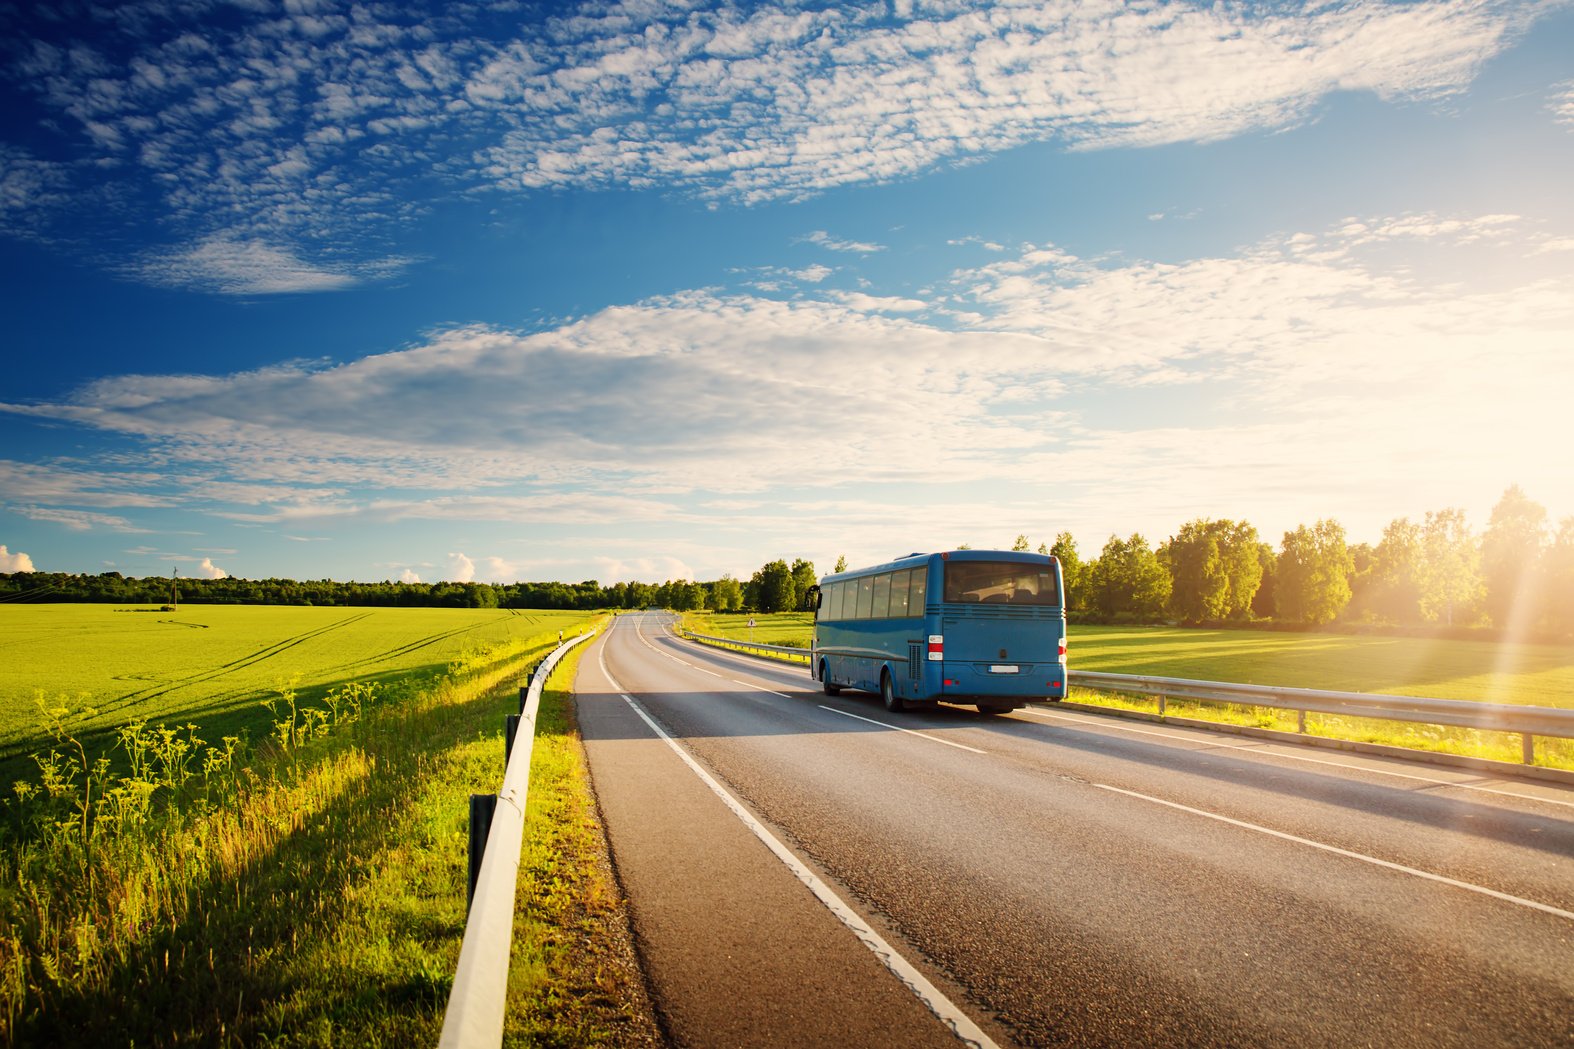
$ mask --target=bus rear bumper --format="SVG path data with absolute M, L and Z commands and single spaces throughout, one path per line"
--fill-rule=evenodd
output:
M 1065 698 L 1067 678 L 1064 665 L 1056 663 L 1016 664 L 962 663 L 946 662 L 942 665 L 941 698 L 953 702 L 981 702 L 991 705 L 1010 703 L 1016 708 L 1029 701 L 1053 701 Z

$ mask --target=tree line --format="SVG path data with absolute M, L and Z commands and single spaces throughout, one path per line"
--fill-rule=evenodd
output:
M 1546 510 L 1514 485 L 1496 503 L 1486 529 L 1477 536 L 1457 507 L 1427 513 L 1421 522 L 1401 517 L 1390 522 L 1378 543 L 1349 544 L 1343 526 L 1330 518 L 1286 532 L 1276 550 L 1247 522 L 1200 519 L 1188 523 L 1161 545 L 1153 546 L 1140 534 L 1110 538 L 1097 557 L 1084 562 L 1068 532 L 1038 549 L 1061 559 L 1069 609 L 1089 621 L 1219 623 L 1271 620 L 1285 624 L 1489 628 L 1518 635 L 1566 635 L 1574 631 L 1574 516 L 1551 528 Z M 1029 549 L 1027 537 L 1019 536 L 1015 548 Z
M 1349 544 L 1343 527 L 1330 517 L 1285 533 L 1277 548 L 1262 540 L 1254 526 L 1244 521 L 1196 519 L 1156 547 L 1140 534 L 1110 537 L 1096 557 L 1084 560 L 1068 531 L 1036 549 L 1060 558 L 1071 618 L 1087 622 L 1275 623 L 1310 626 L 1371 624 L 1404 627 L 1490 627 L 1502 632 L 1563 636 L 1574 632 L 1574 516 L 1550 527 L 1547 512 L 1516 485 L 1504 492 L 1481 535 L 1474 534 L 1461 510 L 1451 508 L 1390 522 L 1377 544 Z M 766 613 L 804 609 L 818 576 L 812 561 L 776 559 L 743 581 L 728 574 L 715 581 L 618 582 L 415 583 L 128 577 L 114 571 L 93 575 L 30 572 L 0 575 L 0 601 L 167 603 L 175 599 L 195 603 L 404 606 L 539 609 L 662 608 Z M 1032 549 L 1026 535 L 1018 536 L 1013 549 Z
M 594 580 L 577 583 L 547 582 L 488 583 L 478 582 L 447 582 L 421 583 L 283 579 L 127 577 L 117 572 L 82 574 L 31 572 L 0 575 L 0 602 L 76 602 L 130 604 L 234 604 L 545 609 L 589 610 L 607 608 L 679 607 L 685 601 L 686 589 L 697 585 L 676 580 L 658 585 L 634 582 L 603 586 Z

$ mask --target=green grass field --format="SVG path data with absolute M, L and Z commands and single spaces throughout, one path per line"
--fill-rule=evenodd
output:
M 813 618 L 811 613 L 723 614 L 690 612 L 685 614 L 684 621 L 687 627 L 699 633 L 723 637 L 732 637 L 764 644 L 808 647 L 812 635 Z M 751 618 L 756 622 L 752 632 L 748 625 Z
M 77 725 L 87 740 L 105 742 L 114 727 L 135 721 L 199 724 L 208 739 L 267 728 L 270 716 L 261 703 L 293 680 L 301 701 L 312 702 L 332 688 L 351 682 L 388 682 L 409 674 L 429 674 L 479 648 L 564 629 L 573 634 L 588 615 L 581 612 L 400 608 L 185 605 L 177 612 L 117 610 L 109 605 L 0 605 L 0 784 L 7 783 L 45 738 L 35 698 L 98 711 Z
M 414 610 L 204 608 L 175 638 L 194 639 L 143 653 L 125 634 L 159 625 L 121 627 L 105 609 L 4 610 L 31 632 L 5 641 L 28 651 L 28 671 L 48 652 L 63 660 L 59 674 L 83 691 L 104 680 L 122 718 L 189 716 L 196 729 L 119 733 L 113 767 L 77 745 L 83 729 L 101 721 L 57 701 L 60 735 L 41 740 L 27 777 L 0 808 L 0 1045 L 406 1045 L 435 1043 L 464 925 L 467 798 L 502 782 L 502 715 L 515 710 L 521 675 L 556 643 L 558 629 L 579 633 L 589 616 Z M 589 869 L 594 817 L 566 694 L 570 663 L 542 703 L 542 743 L 533 751 L 531 809 L 518 920 L 521 965 L 509 999 L 509 1026 L 533 1044 L 604 1044 L 618 1039 L 638 976 L 610 971 L 608 951 L 564 950 L 592 934 L 605 945 L 620 926 L 610 873 Z M 240 705 L 262 716 L 249 742 L 224 740 L 213 726 Z M 273 688 L 273 675 L 300 678 L 302 688 L 268 710 L 255 695 Z M 94 650 L 84 623 L 111 643 Z
M 1496 643 L 1436 639 L 1167 628 L 1077 626 L 1071 628 L 1068 657 L 1073 670 L 1158 676 L 1346 691 L 1398 694 L 1476 701 L 1574 708 L 1574 646 Z

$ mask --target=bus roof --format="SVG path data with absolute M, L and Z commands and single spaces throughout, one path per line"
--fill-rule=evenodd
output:
M 965 561 L 1014 561 L 1022 563 L 1046 563 L 1055 560 L 1052 555 L 1023 551 L 965 549 L 931 553 L 914 553 L 881 564 L 829 574 L 820 579 L 821 585 L 881 572 L 913 568 L 930 563 L 933 559 Z

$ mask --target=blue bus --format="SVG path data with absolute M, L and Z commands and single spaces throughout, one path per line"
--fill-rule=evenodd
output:
M 889 711 L 935 706 L 939 702 L 975 704 L 982 713 L 997 713 L 1020 708 L 1029 700 L 1056 701 L 1066 696 L 1066 627 L 1061 568 L 1055 557 L 1024 552 L 959 550 L 943 553 L 913 554 L 882 565 L 824 576 L 814 600 L 815 618 L 811 673 L 829 696 L 850 688 L 879 693 Z

